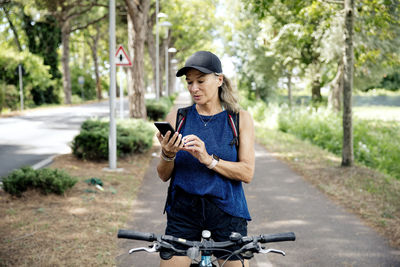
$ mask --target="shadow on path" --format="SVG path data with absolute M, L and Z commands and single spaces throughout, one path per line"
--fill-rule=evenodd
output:
M 294 172 L 286 165 L 271 156 L 266 149 L 256 144 L 256 166 L 254 179 L 250 184 L 244 186 L 252 219 L 248 228 L 249 235 L 257 235 L 263 233 L 273 233 L 291 231 L 296 233 L 297 238 L 296 242 L 276 243 L 270 247 L 286 251 L 287 257 L 273 254 L 265 255 L 257 255 L 251 262 L 251 266 L 388 266 L 400 266 L 400 251 L 389 247 L 386 241 L 371 229 L 363 224 L 357 217 L 347 212 L 342 208 L 333 203 L 324 195 Z M 164 206 L 168 183 L 164 183 L 157 177 L 156 166 L 159 158 L 153 158 L 144 178 L 142 186 L 133 205 L 132 221 L 125 228 L 146 232 L 163 233 L 166 225 L 166 216 L 162 214 Z M 128 250 L 134 247 L 148 246 L 147 242 L 131 241 L 124 240 L 119 242 L 120 251 L 116 258 L 117 266 L 123 267 L 128 266 L 142 267 L 159 265 L 159 255 L 142 252 L 132 255 L 128 255 Z

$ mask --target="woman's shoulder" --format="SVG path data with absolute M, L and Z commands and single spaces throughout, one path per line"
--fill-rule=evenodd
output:
M 185 107 L 179 109 L 175 107 L 171 109 L 171 111 L 167 114 L 166 119 L 173 127 L 175 127 L 177 118 L 178 116 L 178 112 L 182 113 L 180 114 L 184 116 L 185 116 L 193 109 L 193 105 Z
M 241 109 L 240 109 L 239 113 L 240 119 L 248 119 L 252 120 L 252 115 L 247 110 Z
M 242 109 L 239 112 L 239 125 L 240 129 L 249 127 L 253 127 L 253 119 L 251 113 L 246 110 Z

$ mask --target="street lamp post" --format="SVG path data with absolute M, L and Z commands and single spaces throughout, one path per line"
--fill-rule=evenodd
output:
M 165 57 L 166 57 L 165 61 L 166 61 L 165 67 L 165 71 L 166 87 L 166 94 L 169 95 L 169 63 L 169 57 L 168 53 L 175 53 L 177 50 L 173 47 L 170 48 L 166 47 L 166 52 Z
M 164 22 L 160 23 L 160 26 L 162 26 L 166 28 L 165 41 L 166 39 L 165 54 L 165 69 L 167 72 L 168 66 L 168 34 L 168 28 L 172 26 L 172 24 L 168 21 L 162 21 Z M 166 76 L 166 85 L 168 79 L 166 74 Z M 168 93 L 167 88 L 166 86 L 166 93 Z M 164 13 L 164 17 L 167 17 L 166 13 L 165 15 Z
M 157 101 L 159 98 L 159 31 L 158 24 L 159 0 L 156 0 L 156 85 L 155 92 Z
M 159 10 L 159 0 L 156 0 L 156 75 L 156 85 L 155 92 L 157 101 L 159 98 L 159 86 L 160 88 L 159 79 L 160 76 L 159 71 L 159 18 L 165 18 L 168 16 L 164 13 L 160 13 Z

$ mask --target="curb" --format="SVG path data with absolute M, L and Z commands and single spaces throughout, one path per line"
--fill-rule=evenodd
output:
M 35 170 L 43 168 L 49 165 L 53 162 L 53 160 L 56 156 L 57 155 L 52 155 L 54 156 L 51 156 L 31 166 Z

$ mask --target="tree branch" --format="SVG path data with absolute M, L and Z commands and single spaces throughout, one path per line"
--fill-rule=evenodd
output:
M 67 16 L 66 15 L 66 20 L 75 18 L 81 16 L 81 15 L 86 13 L 90 11 L 94 6 L 95 5 L 90 5 L 92 6 L 89 6 L 85 9 L 80 11 L 74 12 L 71 14 Z
M 331 4 L 335 4 L 344 5 L 344 0 L 320 0 L 318 1 L 323 2 Z
M 107 17 L 108 15 L 108 13 L 103 16 L 97 19 L 87 23 L 86 25 L 78 26 L 74 28 L 71 28 L 70 32 L 72 32 L 78 30 L 84 29 L 93 24 L 95 24 L 100 21 Z
M 1 7 L 4 11 L 6 18 L 9 23 L 11 29 L 14 34 L 14 39 L 17 46 L 20 52 L 22 51 L 22 48 L 19 39 L 18 33 L 9 15 L 9 12 L 5 6 L 1 6 Z

